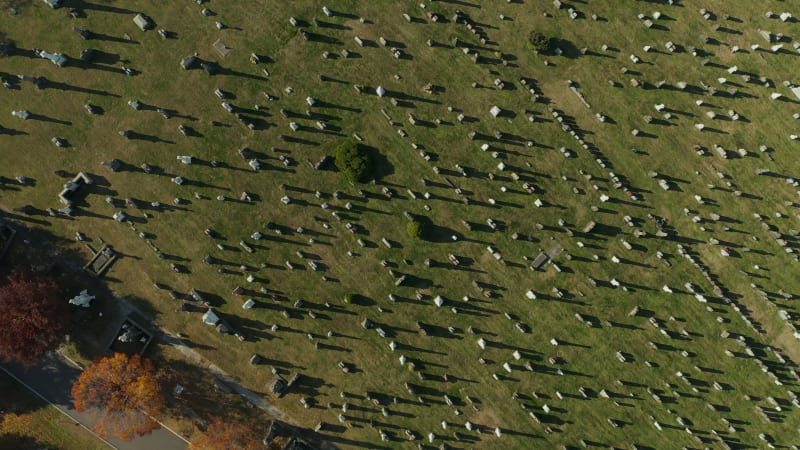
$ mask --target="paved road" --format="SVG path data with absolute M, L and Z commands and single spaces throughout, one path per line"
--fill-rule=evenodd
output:
M 41 363 L 27 370 L 16 364 L 0 364 L 0 369 L 4 370 L 22 382 L 32 390 L 80 423 L 90 428 L 96 419 L 90 412 L 79 413 L 75 410 L 71 395 L 71 387 L 80 375 L 81 370 L 68 363 L 61 355 L 55 353 L 50 355 Z M 137 437 L 130 441 L 123 441 L 115 439 L 107 439 L 107 443 L 120 450 L 185 450 L 188 446 L 187 442 L 165 428 L 160 428 L 149 434 L 141 437 Z

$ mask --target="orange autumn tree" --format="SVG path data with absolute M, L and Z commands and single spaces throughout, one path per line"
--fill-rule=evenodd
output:
M 203 435 L 193 441 L 190 445 L 190 450 L 218 450 L 222 449 L 253 450 L 264 448 L 254 427 L 239 423 L 228 423 L 219 418 L 215 418 L 209 425 Z
M 130 356 L 118 352 L 113 356 L 100 359 L 84 371 L 71 389 L 76 409 L 80 412 L 95 408 L 101 412 L 101 417 L 94 427 L 94 431 L 102 436 L 128 440 L 137 435 L 143 435 L 159 428 L 159 424 L 152 418 L 160 413 L 165 405 L 161 384 L 151 362 L 137 355 Z

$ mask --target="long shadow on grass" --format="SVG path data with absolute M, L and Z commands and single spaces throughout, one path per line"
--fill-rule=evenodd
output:
M 363 441 L 358 441 L 356 440 L 343 438 L 336 435 L 319 433 L 326 441 L 338 444 L 350 446 L 357 448 L 367 448 L 379 450 L 389 450 L 394 447 L 391 447 L 377 445 L 373 442 Z M 326 423 L 324 431 L 329 429 L 333 432 L 344 432 L 347 428 L 340 426 Z
M 128 135 L 127 138 L 131 140 L 140 140 L 149 142 L 154 143 L 160 143 L 175 144 L 175 142 L 164 139 L 154 135 L 150 135 L 133 131 L 128 131 Z
M 317 101 L 314 106 L 316 108 L 325 108 L 336 109 L 356 113 L 363 112 L 360 108 L 349 107 L 344 105 L 341 105 L 330 102 L 318 100 Z
M 19 135 L 28 135 L 29 133 L 15 129 L 7 128 L 0 126 L 0 135 L 16 136 Z M 0 190 L 8 187 L 0 186 Z
M 87 68 L 91 66 L 91 63 L 98 64 L 113 65 L 119 63 L 121 59 L 119 54 L 96 49 L 94 49 L 91 53 L 85 56 L 85 60 L 77 61 L 72 62 L 74 66 Z
M 59 82 L 40 78 L 42 81 L 44 90 L 50 88 L 63 91 L 69 91 L 82 93 L 90 95 L 107 96 L 119 98 L 119 95 L 102 90 L 99 90 L 72 85 L 63 82 Z
M 79 68 L 87 70 L 97 70 L 115 73 L 118 74 L 124 74 L 124 71 L 117 67 L 94 63 L 90 63 L 79 61 L 73 61 L 72 65 Z
M 307 40 L 313 42 L 319 42 L 340 46 L 345 45 L 342 41 L 336 38 L 326 35 L 319 33 L 310 32 L 306 32 L 305 37 L 306 35 Z M 354 57 L 355 52 L 350 51 L 350 58 Z
M 94 40 L 102 41 L 119 43 L 128 44 L 139 44 L 140 42 L 136 40 L 132 39 L 127 39 L 123 37 L 118 37 L 106 34 L 94 32 L 91 32 L 91 39 Z
M 113 220 L 110 216 L 95 213 L 87 209 L 80 208 L 76 208 L 73 214 L 76 216 L 89 217 L 96 218 L 100 219 Z
M 315 25 L 321 28 L 326 28 L 340 30 L 351 30 L 352 27 L 331 22 L 323 21 L 324 20 L 315 19 Z
M 293 143 L 305 145 L 315 146 L 319 146 L 321 143 L 314 141 L 294 136 L 286 135 L 283 134 L 278 137 L 284 142 Z
M 181 340 L 182 344 L 190 348 L 200 350 L 216 350 L 216 347 L 211 346 L 204 344 L 198 343 L 191 340 L 184 336 Z
M 244 78 L 261 81 L 265 81 L 266 79 L 265 77 L 236 71 L 231 69 L 221 67 L 218 74 L 225 75 L 234 76 Z
M 13 449 L 28 449 L 46 448 L 50 447 L 33 437 L 16 432 L 8 432 L 6 433 L 0 434 L 0 448 Z M 13 409 L 15 414 L 21 415 L 27 412 L 18 407 L 24 402 L 14 402 Z M 30 408 L 31 411 L 40 409 L 40 405 L 34 405 L 34 402 L 26 402 Z M 20 386 L 17 388 L 23 390 L 26 389 Z
M 426 349 L 410 345 L 411 344 L 396 343 L 397 349 L 402 350 L 414 351 L 424 353 L 440 355 L 445 356 L 448 354 L 447 353 L 431 350 Z
M 107 4 L 95 3 L 90 3 L 83 0 L 67 0 L 64 5 L 66 7 L 73 7 L 80 10 L 92 10 L 102 12 L 130 15 L 136 14 L 138 12 L 133 10 L 111 6 Z
M 32 113 L 29 117 L 29 119 L 34 120 L 38 120 L 38 121 L 54 123 L 64 125 L 72 125 L 72 122 L 49 117 L 45 115 Z

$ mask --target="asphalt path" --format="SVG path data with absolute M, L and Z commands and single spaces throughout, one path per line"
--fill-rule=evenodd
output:
M 98 412 L 87 411 L 82 413 L 76 412 L 71 394 L 71 388 L 81 373 L 80 369 L 69 363 L 64 357 L 57 353 L 51 353 L 42 362 L 28 369 L 14 363 L 0 364 L 0 368 L 7 372 L 35 393 L 89 429 L 98 420 Z M 148 434 L 126 441 L 110 438 L 104 440 L 112 447 L 122 450 L 185 450 L 188 446 L 187 442 L 166 428 L 162 427 Z

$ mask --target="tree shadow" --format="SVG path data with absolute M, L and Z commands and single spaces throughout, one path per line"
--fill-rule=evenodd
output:
M 48 446 L 31 436 L 23 435 L 17 432 L 6 433 L 0 434 L 0 448 L 22 450 L 31 449 L 29 450 L 48 448 Z
M 562 54 L 558 55 L 564 57 L 571 59 L 575 59 L 581 56 L 580 50 L 576 47 L 574 43 L 566 39 L 560 38 L 554 38 L 551 48 L 554 49 L 560 49 Z M 549 53 L 555 54 L 553 50 Z
M 414 218 L 422 224 L 423 234 L 423 238 L 426 242 L 439 243 L 453 242 L 454 241 L 453 237 L 460 238 L 460 233 L 455 230 L 454 229 L 434 224 L 432 220 L 428 216 L 420 215 L 415 215 Z
M 384 178 L 395 173 L 395 168 L 388 158 L 379 152 L 377 148 L 368 145 L 358 144 L 362 151 L 366 154 L 371 166 L 371 178 L 376 181 L 379 181 Z

